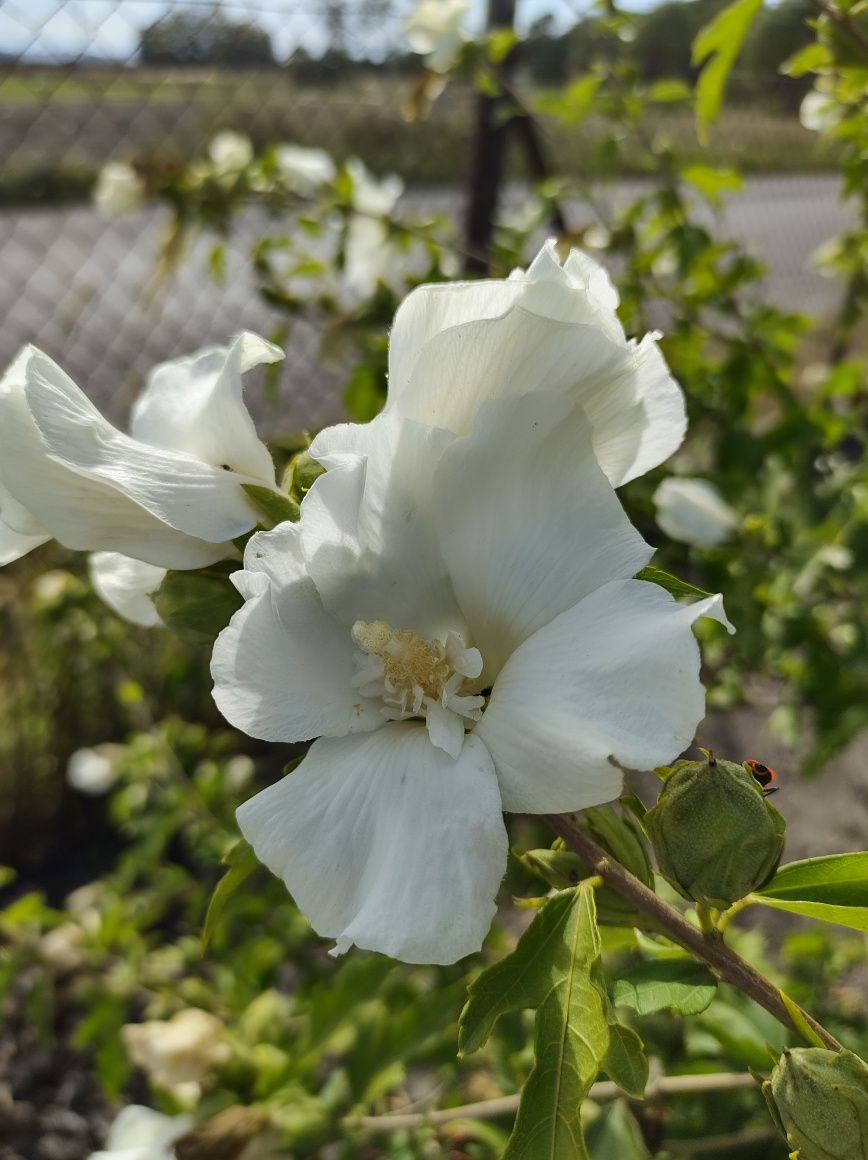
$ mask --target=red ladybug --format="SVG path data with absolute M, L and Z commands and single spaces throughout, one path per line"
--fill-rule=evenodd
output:
M 746 759 L 743 764 L 747 767 L 758 782 L 762 788 L 764 794 L 767 795 L 776 792 L 779 787 L 775 786 L 773 787 L 771 783 L 775 781 L 777 776 L 776 772 L 766 765 L 754 759 Z

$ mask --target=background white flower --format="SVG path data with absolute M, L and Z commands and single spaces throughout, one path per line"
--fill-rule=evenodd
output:
M 547 242 L 527 271 L 517 271 L 508 279 L 420 286 L 398 308 L 390 337 L 388 401 L 401 415 L 462 434 L 468 431 L 480 406 L 489 399 L 543 391 L 564 395 L 583 409 L 593 429 L 594 452 L 609 481 L 616 487 L 647 472 L 670 456 L 683 440 L 686 424 L 683 394 L 666 366 L 653 333 L 638 343 L 627 340 L 615 312 L 619 298 L 603 267 L 575 249 L 561 265 L 553 241 Z
M 93 748 L 81 748 L 71 754 L 67 763 L 66 778 L 69 785 L 78 791 L 88 795 L 97 796 L 104 794 L 110 790 L 117 780 L 116 747 L 109 745 Z
M 132 165 L 124 161 L 109 161 L 103 167 L 98 176 L 93 195 L 94 203 L 99 212 L 107 216 L 118 216 L 132 211 L 138 208 L 144 203 L 147 193 L 144 183 Z
M 231 130 L 225 130 L 215 135 L 209 144 L 208 151 L 214 174 L 219 177 L 235 176 L 250 164 L 254 156 L 253 145 L 247 136 Z
M 197 1008 L 188 1008 L 179 1011 L 168 1020 L 154 1020 L 136 1024 L 127 1024 L 122 1029 L 122 1036 L 131 1061 L 143 1069 L 154 1084 L 175 1094 L 182 1099 L 194 1099 L 198 1096 L 201 1083 L 213 1068 L 228 1061 L 231 1055 L 224 1025 L 214 1015 Z
M 35 347 L 25 348 L 0 381 L 0 562 L 6 563 L 52 537 L 71 548 L 115 554 L 98 558 L 94 566 L 98 586 L 110 604 L 139 623 L 153 623 L 145 598 L 159 584 L 158 568 L 198 568 L 235 553 L 231 540 L 254 527 L 260 518 L 241 487 L 244 482 L 277 490 L 272 456 L 259 438 L 243 400 L 242 375 L 254 366 L 284 357 L 278 348 L 246 332 L 227 347 L 214 347 L 156 366 L 133 408 L 130 437 L 111 425 L 55 363 Z M 122 565 L 118 554 L 152 566 Z
M 239 825 L 263 862 L 281 876 L 316 929 L 344 950 L 353 943 L 412 962 L 450 962 L 479 948 L 490 921 L 507 851 L 500 811 L 563 812 L 611 800 L 621 789 L 621 765 L 645 768 L 671 760 L 690 740 L 705 706 L 692 622 L 704 614 L 723 620 L 719 596 L 685 608 L 656 586 L 631 579 L 653 552 L 631 526 L 593 456 L 591 431 L 583 414 L 566 399 L 540 393 L 487 402 L 465 438 L 386 414 L 368 425 L 329 429 L 316 438 L 310 452 L 328 467 L 303 501 L 300 521 L 252 537 L 234 582 L 247 601 L 218 639 L 212 661 L 216 702 L 229 721 L 257 738 L 287 742 L 319 737 L 297 771 L 240 807 Z
M 404 287 L 406 278 L 407 256 L 390 235 L 388 220 L 403 192 L 403 181 L 394 174 L 381 179 L 375 178 L 358 158 L 350 157 L 345 165 L 352 182 L 352 212 L 346 230 L 343 267 L 340 273 L 340 299 L 345 306 L 351 307 L 369 298 L 381 280 L 397 291 Z
M 315 193 L 324 185 L 334 180 L 337 172 L 334 160 L 325 150 L 305 147 L 293 144 L 282 144 L 277 147 L 275 154 L 275 161 L 279 175 L 285 185 L 291 190 L 305 196 Z
M 89 1160 L 174 1160 L 173 1144 L 193 1126 L 193 1118 L 185 1115 L 169 1117 L 142 1105 L 129 1105 L 120 1112 L 110 1129 L 105 1149 L 91 1154 Z
M 412 50 L 424 57 L 427 67 L 434 72 L 447 72 L 455 62 L 462 46 L 470 38 L 463 26 L 463 22 L 469 7 L 469 0 L 420 0 L 405 22 L 406 36 Z
M 681 477 L 669 477 L 660 484 L 653 497 L 658 525 L 672 539 L 699 547 L 712 547 L 720 545 L 730 538 L 737 524 L 736 514 L 711 483 L 704 479 Z

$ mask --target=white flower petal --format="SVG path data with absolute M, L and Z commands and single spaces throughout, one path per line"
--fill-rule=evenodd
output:
M 420 421 L 466 434 L 480 405 L 487 400 L 540 390 L 564 394 L 584 409 L 593 427 L 595 454 L 613 486 L 619 486 L 661 462 L 682 442 L 686 425 L 683 397 L 660 354 L 653 334 L 638 344 L 627 341 L 615 312 L 618 297 L 605 271 L 587 256 L 574 251 L 562 267 L 552 241 L 545 246 L 527 271 L 516 271 L 508 280 L 421 287 L 408 296 L 396 315 L 390 343 L 389 407 Z
M 431 745 L 423 725 L 393 724 L 364 737 L 316 741 L 299 769 L 243 805 L 237 813 L 240 828 L 262 861 L 283 880 L 318 934 L 339 940 L 340 950 L 353 944 L 411 963 L 450 963 L 479 949 L 495 911 L 495 893 L 505 869 L 507 845 L 497 785 L 490 757 L 478 738 L 468 737 L 457 761 Z
M 268 449 L 258 438 L 253 421 L 243 399 L 242 374 L 260 364 L 277 362 L 284 357 L 281 349 L 250 332 L 243 332 L 227 347 L 209 347 L 190 356 L 159 364 L 150 374 L 146 385 L 133 407 L 130 428 L 133 438 L 161 448 L 185 453 L 214 467 L 225 467 L 273 486 L 275 482 L 274 466 Z
M 461 632 L 463 624 L 436 540 L 433 508 L 440 502 L 433 489 L 434 467 L 452 436 L 447 432 L 400 420 L 394 412 L 381 415 L 367 425 L 345 425 L 320 432 L 311 447 L 311 454 L 330 468 L 314 482 L 301 507 L 302 538 L 308 569 L 327 608 L 349 626 L 357 620 L 384 620 L 395 628 L 410 629 L 428 638 L 441 637 L 449 630 Z
M 325 611 L 312 581 L 300 570 L 299 525 L 287 523 L 251 539 L 245 559 L 246 570 L 236 584 L 249 598 L 216 640 L 211 664 L 216 704 L 228 721 L 248 734 L 264 740 L 286 742 L 307 740 L 321 735 L 334 736 L 377 727 L 382 721 L 375 702 L 363 699 L 353 687 L 355 648 L 349 630 Z
M 630 578 L 647 563 L 654 551 L 632 526 L 593 456 L 590 426 L 582 413 L 563 398 L 540 393 L 488 403 L 480 411 L 471 434 L 447 447 L 436 470 L 434 486 L 438 536 L 457 599 L 485 663 L 486 684 L 490 684 L 510 655 L 529 636 L 610 580 Z
M 713 485 L 706 480 L 683 477 L 669 477 L 660 484 L 653 497 L 658 525 L 672 539 L 699 547 L 714 547 L 724 542 L 731 536 L 736 524 L 736 514 Z
M 147 1107 L 139 1105 L 129 1105 L 121 1110 L 111 1127 L 106 1144 L 106 1152 L 96 1154 L 91 1160 L 101 1157 L 112 1157 L 125 1150 L 141 1149 L 143 1156 L 147 1155 L 152 1160 L 162 1160 L 171 1157 L 170 1145 L 193 1126 L 193 1117 L 185 1115 L 169 1117 Z
M 22 557 L 51 538 L 47 535 L 31 535 L 19 532 L 8 526 L 0 516 L 0 567 Z
M 700 654 L 690 626 L 703 615 L 727 624 L 719 595 L 685 607 L 656 585 L 628 579 L 607 584 L 536 633 L 519 648 L 499 674 L 487 708 L 475 731 L 493 755 L 506 811 L 535 813 L 566 812 L 609 801 L 620 793 L 621 773 L 610 760 L 628 768 L 648 769 L 672 760 L 689 744 L 704 713 L 704 691 L 699 680 Z
M 229 541 L 249 530 L 258 520 L 241 487 L 242 481 L 262 485 L 263 480 L 215 467 L 184 454 L 145 444 L 116 430 L 54 362 L 34 349 L 26 367 L 26 401 L 49 456 L 57 464 L 77 472 L 88 480 L 109 485 L 164 523 L 191 536 L 215 543 Z M 37 511 L 28 500 L 25 505 Z M 11 481 L 6 484 L 15 493 Z
M 166 569 L 113 552 L 95 552 L 90 555 L 88 563 L 90 579 L 95 591 L 106 604 L 127 621 L 146 627 L 152 627 L 162 623 L 151 597 L 166 576 Z
M 102 549 L 117 551 L 164 567 L 195 568 L 215 562 L 232 550 L 231 545 L 209 543 L 178 531 L 150 514 L 108 481 L 93 479 L 70 465 L 64 465 L 49 456 L 28 408 L 26 389 L 33 365 L 38 362 L 45 374 L 66 379 L 61 370 L 34 347 L 25 347 L 0 380 L 0 461 L 4 488 L 16 503 L 3 502 L 4 522 L 29 535 L 39 525 L 68 548 L 80 550 Z

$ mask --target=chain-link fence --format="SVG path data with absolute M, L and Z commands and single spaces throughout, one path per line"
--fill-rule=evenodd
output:
M 218 284 L 207 275 L 208 240 L 195 239 L 171 279 L 155 280 L 155 262 L 169 217 L 165 210 L 149 208 L 112 221 L 100 217 L 87 201 L 94 174 L 108 158 L 153 155 L 201 156 L 216 130 L 240 129 L 258 144 L 280 139 L 324 147 L 340 158 L 357 151 L 375 172 L 398 169 L 411 184 L 409 202 L 458 214 L 472 147 L 472 97 L 467 89 L 452 85 L 425 122 L 407 126 L 400 110 L 420 65 L 407 55 L 401 28 L 410 0 L 231 0 L 207 4 L 197 0 L 0 0 L 0 346 L 0 363 L 5 365 L 23 342 L 32 341 L 54 355 L 112 417 L 120 421 L 150 365 L 248 327 L 270 335 L 282 320 L 257 294 L 246 253 L 262 221 L 254 211 L 242 216 L 226 252 L 225 280 Z M 810 252 L 847 223 L 835 176 L 755 176 L 725 208 L 726 227 L 755 248 L 773 269 L 767 291 L 780 304 L 814 313 L 832 311 L 840 291 L 810 270 Z M 301 320 L 294 325 L 282 383 L 281 414 L 293 426 L 315 426 L 340 417 L 341 375 L 322 363 L 313 331 Z M 610 193 L 616 199 L 629 196 L 636 186 L 625 180 Z M 360 55 L 384 61 L 377 70 L 354 59 Z M 585 211 L 573 206 L 573 224 L 581 225 Z

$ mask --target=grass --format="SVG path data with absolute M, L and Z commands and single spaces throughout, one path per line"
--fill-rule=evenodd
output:
M 412 84 L 408 79 L 379 75 L 321 87 L 301 87 L 282 71 L 247 72 L 97 68 L 65 72 L 48 69 L 0 71 L 0 109 L 19 143 L 8 155 L 0 183 L 0 203 L 79 200 L 107 156 L 173 154 L 185 157 L 202 152 L 209 137 L 219 128 L 239 128 L 260 144 L 282 139 L 326 148 L 339 159 L 357 153 L 374 172 L 398 171 L 413 185 L 455 183 L 465 180 L 472 144 L 474 97 L 466 87 L 451 85 L 424 122 L 408 123 L 402 112 Z M 791 116 L 756 107 L 726 109 L 706 149 L 698 144 L 691 114 L 687 110 L 653 111 L 646 122 L 649 134 L 670 140 L 683 161 L 736 166 L 749 173 L 823 171 L 835 165 L 832 150 Z M 612 124 L 591 118 L 574 128 L 543 121 L 543 131 L 556 169 L 567 176 L 605 177 L 602 159 Z M 520 157 L 510 160 L 511 177 L 525 176 Z M 637 165 L 619 170 L 625 176 L 644 171 Z M 58 116 L 44 116 L 46 105 Z M 140 117 L 146 106 L 152 115 Z

